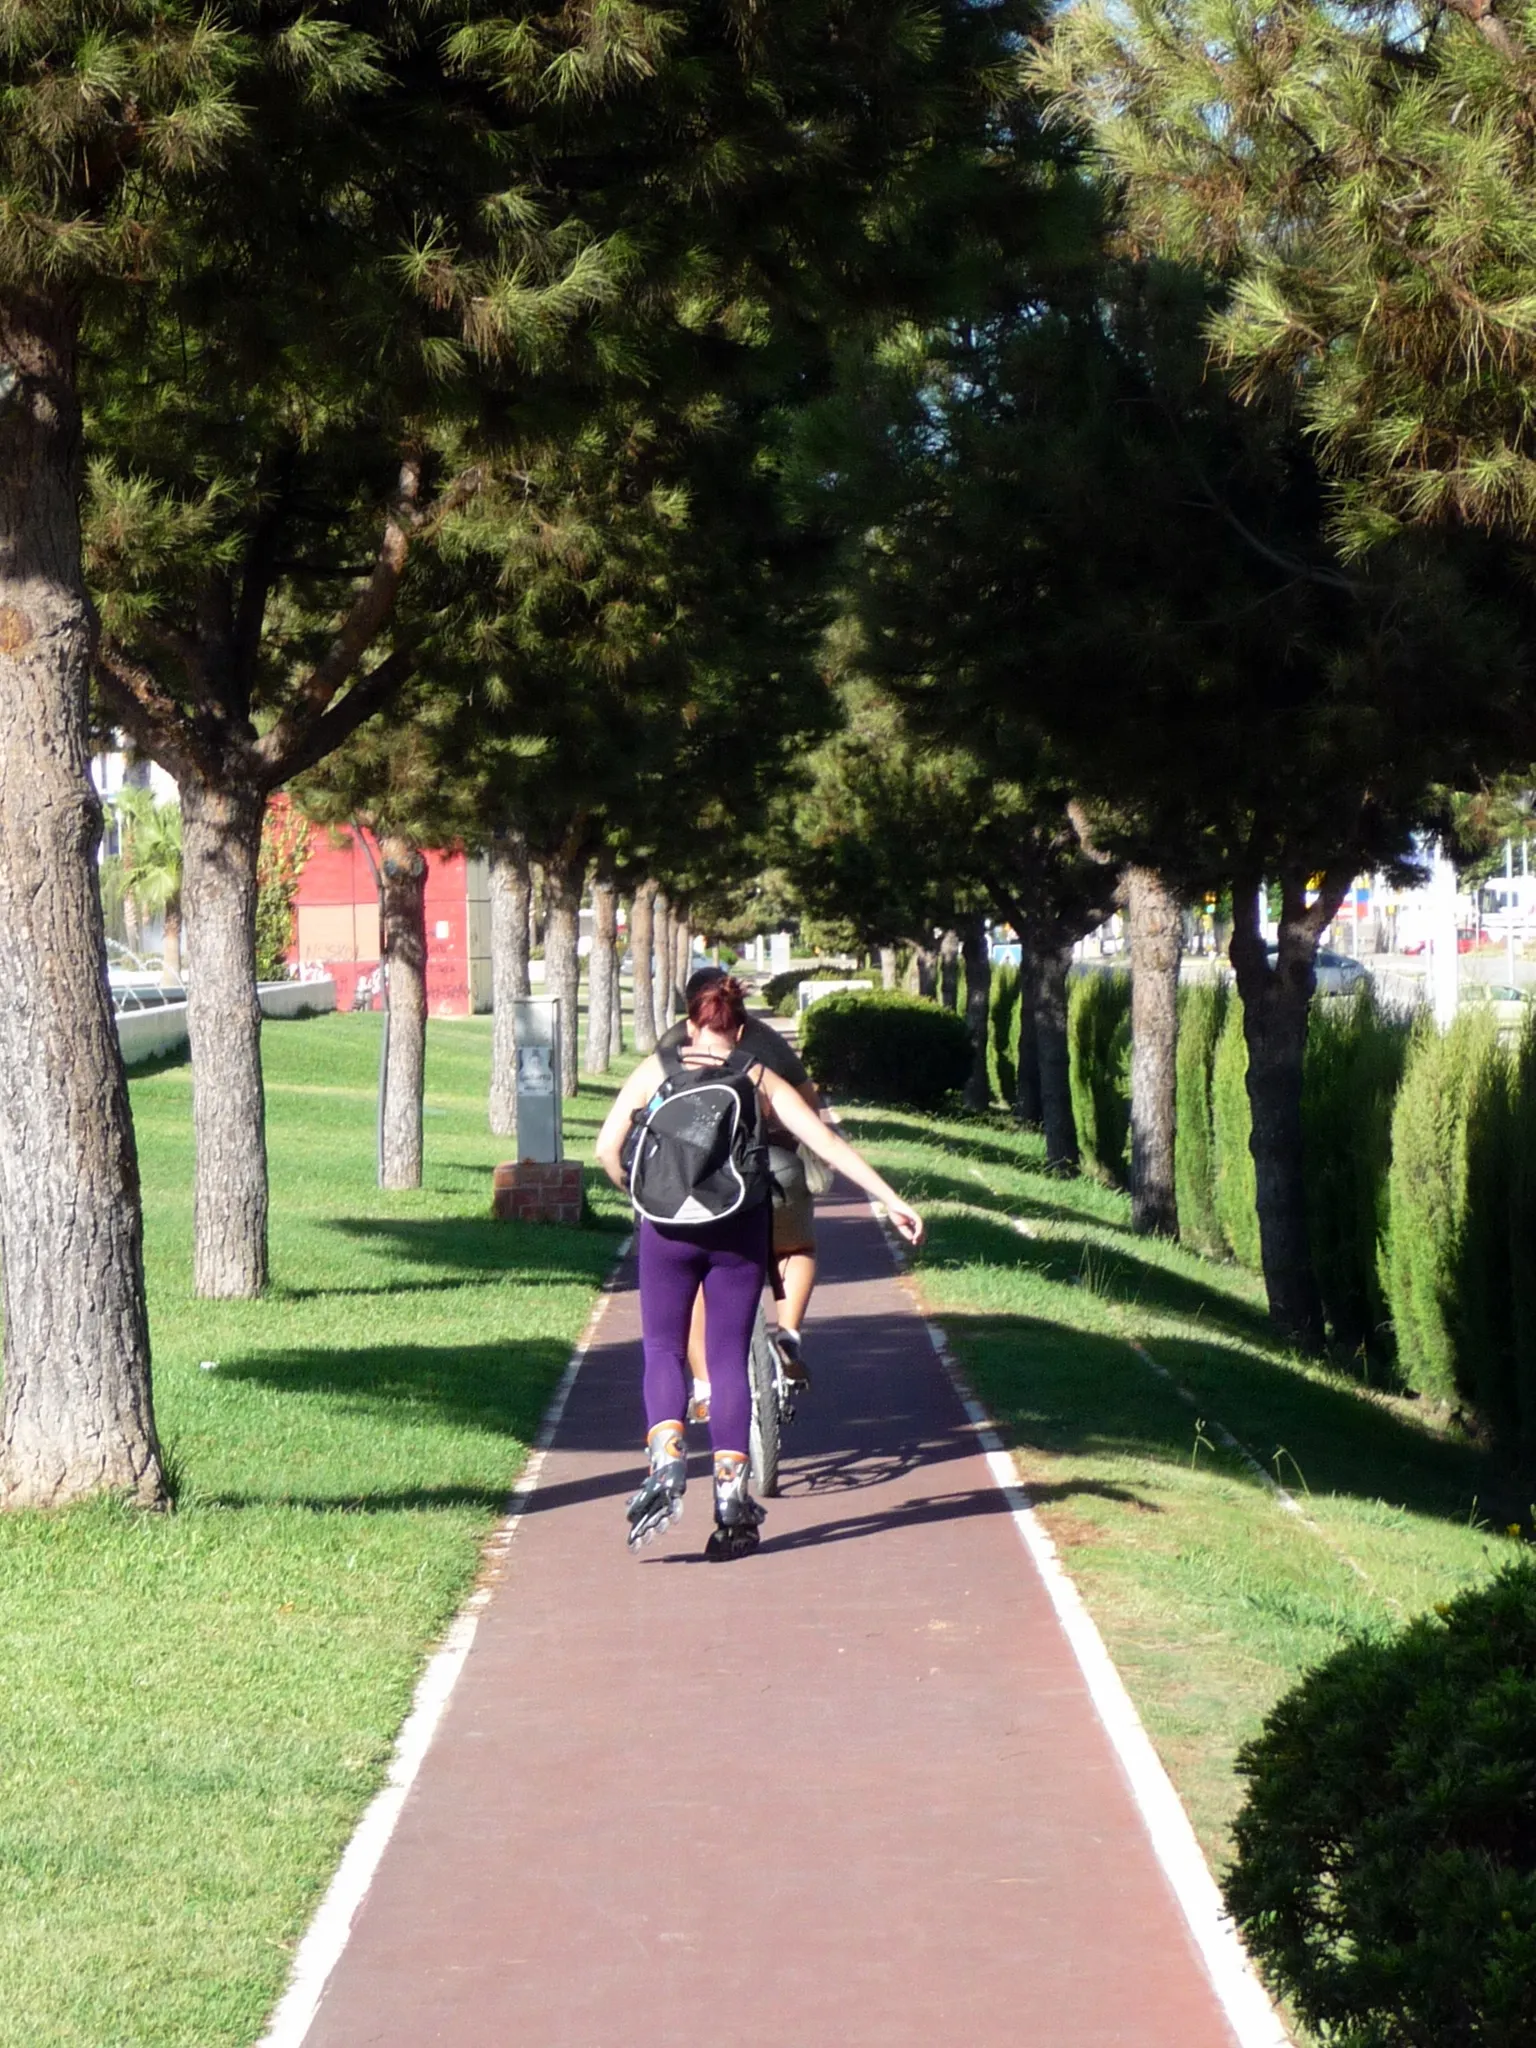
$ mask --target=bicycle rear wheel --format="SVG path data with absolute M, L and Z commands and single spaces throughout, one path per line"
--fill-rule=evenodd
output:
M 780 1457 L 780 1420 L 776 1383 L 776 1360 L 761 1306 L 758 1307 L 749 1353 L 749 1373 L 751 1396 L 751 1418 L 749 1443 L 751 1475 L 757 1495 L 766 1499 L 777 1495 Z

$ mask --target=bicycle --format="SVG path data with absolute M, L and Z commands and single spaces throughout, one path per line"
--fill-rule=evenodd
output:
M 794 1387 L 785 1370 L 783 1357 L 770 1331 L 760 1302 L 749 1349 L 749 1380 L 751 1395 L 749 1450 L 752 1481 L 759 1496 L 768 1499 L 777 1495 L 782 1428 L 795 1419 Z

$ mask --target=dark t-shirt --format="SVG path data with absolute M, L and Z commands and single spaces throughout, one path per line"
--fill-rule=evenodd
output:
M 750 1057 L 797 1089 L 803 1088 L 808 1082 L 807 1072 L 794 1049 L 780 1033 L 758 1018 L 748 1017 L 739 1046 Z M 688 1036 L 688 1026 L 685 1019 L 671 1027 L 658 1041 L 658 1049 L 673 1049 L 685 1043 Z

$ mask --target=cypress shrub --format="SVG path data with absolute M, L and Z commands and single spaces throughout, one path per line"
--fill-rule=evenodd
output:
M 1256 1202 L 1256 1175 L 1250 1145 L 1251 1115 L 1246 1086 L 1248 1056 L 1243 1031 L 1243 1005 L 1235 989 L 1229 989 L 1214 1059 L 1211 1089 L 1215 1159 L 1215 1206 L 1224 1245 L 1237 1261 L 1255 1271 L 1262 1270 L 1260 1239 Z
M 1458 1387 L 1501 1443 L 1515 1443 L 1519 1422 L 1513 1351 L 1513 1293 L 1510 1258 L 1512 1089 L 1510 1060 L 1497 1041 L 1496 1032 L 1479 1032 L 1469 1055 L 1465 1082 L 1465 1183 L 1463 1205 L 1453 1252 L 1450 1322 L 1455 1345 Z
M 867 994 L 833 995 L 821 999 L 806 1012 L 802 1054 L 807 1068 L 818 1084 L 835 1087 L 858 1100 L 924 1109 L 936 1108 L 950 1092 L 963 1087 L 971 1071 L 973 1048 L 964 1018 L 928 1000 L 899 993 L 874 991 Z
M 1222 1257 L 1226 1250 L 1216 1204 L 1216 1158 L 1212 1095 L 1214 1059 L 1226 1011 L 1228 990 L 1226 983 L 1215 979 L 1182 985 L 1179 991 L 1179 1033 L 1176 1058 L 1176 1108 L 1175 1181 L 1180 1241 L 1207 1256 Z
M 1130 1108 L 1130 975 L 1094 970 L 1074 975 L 1069 991 L 1068 1022 L 1070 1091 L 1083 1169 L 1116 1186 L 1127 1185 Z
M 990 1034 L 994 1085 L 1004 1104 L 1012 1108 L 1017 1092 L 1017 1063 L 1016 1052 L 1019 1016 L 1020 977 L 1018 969 L 1004 962 L 993 970 Z
M 1536 1452 L 1536 1017 L 1533 1013 L 1523 1032 L 1510 1073 L 1508 1133 L 1509 1172 L 1508 1257 L 1511 1296 L 1510 1307 L 1511 1373 L 1514 1387 L 1518 1447 L 1527 1457 Z
M 1381 1248 L 1387 1230 L 1393 1108 L 1408 1051 L 1408 1022 L 1383 1012 L 1368 985 L 1350 1000 L 1316 1004 L 1310 1022 L 1303 1077 L 1303 1109 L 1309 1230 L 1315 1267 L 1325 1310 L 1335 1339 L 1355 1350 L 1390 1351 L 1390 1315 L 1381 1282 Z
M 1490 1322 L 1490 1310 L 1465 1299 L 1474 1272 L 1487 1269 L 1489 1148 L 1496 1145 L 1500 1116 L 1496 1105 L 1498 1050 L 1494 1017 L 1486 1010 L 1462 1013 L 1444 1034 L 1426 1017 L 1415 1028 L 1393 1116 L 1388 1232 L 1382 1269 L 1401 1375 L 1408 1386 L 1435 1399 L 1476 1398 L 1477 1381 L 1489 1385 L 1490 1366 L 1474 1371 L 1466 1348 Z M 1469 1136 L 1477 1139 L 1476 1156 L 1469 1156 Z

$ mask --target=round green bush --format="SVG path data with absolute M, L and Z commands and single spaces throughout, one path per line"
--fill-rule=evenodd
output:
M 791 969 L 772 976 L 763 983 L 760 992 L 762 1001 L 778 1015 L 793 1016 L 797 1010 L 797 993 L 800 982 L 809 979 L 834 979 L 844 975 L 846 970 L 830 963 L 818 962 L 808 966 Z
M 1521 1563 L 1386 1641 L 1359 1641 L 1326 1662 L 1279 1702 L 1237 1763 L 1250 1788 L 1235 1830 L 1237 1857 L 1226 1883 L 1227 1904 L 1272 1983 L 1325 2040 L 1360 2048 L 1511 2048 L 1536 2041 L 1536 1566 Z
M 927 999 L 896 993 L 828 995 L 806 1011 L 802 1055 L 815 1081 L 859 1100 L 924 1109 L 934 1108 L 951 1092 L 962 1087 L 971 1072 L 971 1039 L 963 1018 Z

